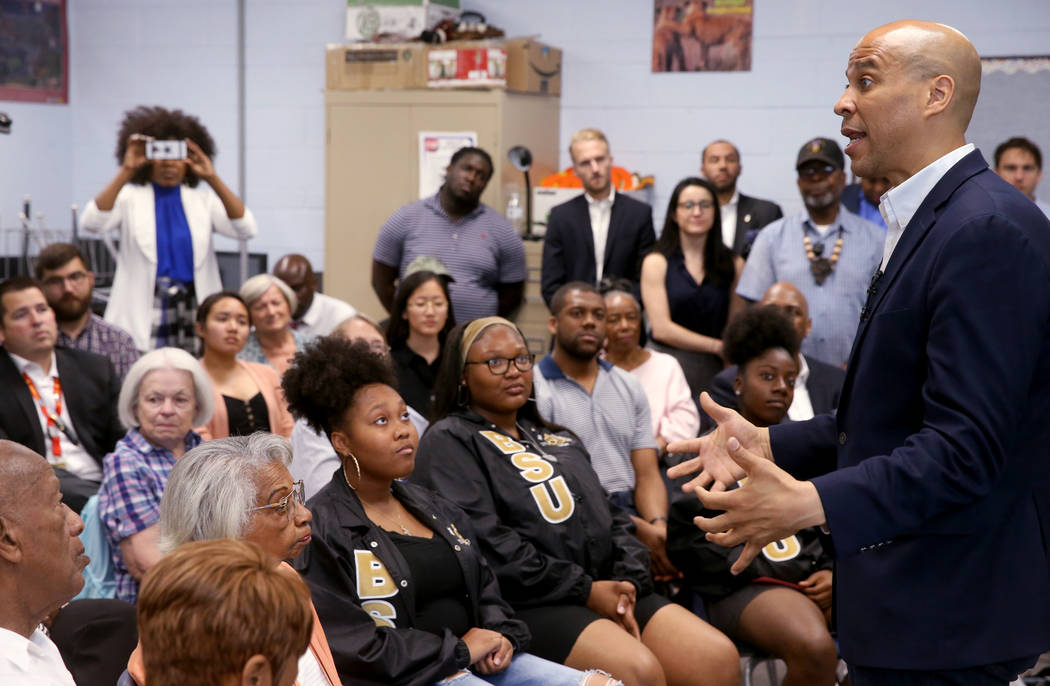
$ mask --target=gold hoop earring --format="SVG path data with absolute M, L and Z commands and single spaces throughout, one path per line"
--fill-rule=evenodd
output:
M 352 452 L 348 452 L 346 456 L 352 459 L 354 463 L 358 478 L 358 483 L 360 484 L 362 479 L 361 472 L 357 458 L 353 454 Z M 346 470 L 345 462 L 344 461 L 342 468 L 343 475 L 348 487 L 352 490 L 356 491 L 356 488 L 350 482 Z

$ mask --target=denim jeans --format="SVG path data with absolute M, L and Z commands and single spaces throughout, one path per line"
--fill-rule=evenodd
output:
M 435 684 L 434 686 L 454 685 L 459 686 L 577 686 L 583 682 L 587 673 L 525 653 L 515 655 L 507 669 L 497 674 L 479 675 L 469 671 L 463 670 Z

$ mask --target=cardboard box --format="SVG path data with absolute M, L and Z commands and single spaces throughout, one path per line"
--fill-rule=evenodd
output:
M 530 37 L 509 39 L 503 42 L 507 53 L 506 86 L 508 90 L 530 93 L 560 95 L 561 85 L 562 51 L 551 47 Z
M 418 43 L 408 43 L 329 45 L 327 49 L 326 87 L 331 90 L 426 89 L 426 45 Z
M 347 0 L 346 37 L 348 41 L 373 41 L 378 34 L 404 40 L 417 39 L 422 31 L 432 27 L 444 19 L 459 16 L 459 0 L 383 0 L 379 2 L 368 0 Z
M 451 42 L 430 48 L 427 52 L 427 86 L 433 88 L 458 87 L 506 87 L 507 53 L 499 41 L 465 41 L 463 42 Z

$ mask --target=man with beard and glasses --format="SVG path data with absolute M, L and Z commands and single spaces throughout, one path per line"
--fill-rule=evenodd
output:
M 648 546 L 652 555 L 654 577 L 658 582 L 675 578 L 679 575 L 666 556 L 666 535 L 668 504 L 667 492 L 659 470 L 658 450 L 652 431 L 649 402 L 642 384 L 629 373 L 598 357 L 605 338 L 605 301 L 596 288 L 586 282 L 570 282 L 558 289 L 552 297 L 548 328 L 554 338 L 554 350 L 536 364 L 533 380 L 537 407 L 542 417 L 575 433 L 591 456 L 592 465 L 611 501 L 631 514 L 640 540 Z
M 67 243 L 52 243 L 40 251 L 35 268 L 36 279 L 41 282 L 46 300 L 54 312 L 59 327 L 57 345 L 95 353 L 110 358 L 121 381 L 140 355 L 130 334 L 93 313 L 91 307 L 95 279 L 90 260 L 74 245 Z
M 742 171 L 739 150 L 727 140 L 716 140 L 706 146 L 701 153 L 701 174 L 716 188 L 721 216 L 722 237 L 725 244 L 737 254 L 746 258 L 757 234 L 762 228 L 783 216 L 780 206 L 773 202 L 741 194 L 737 188 L 737 181 Z
M 802 145 L 797 158 L 798 185 L 806 210 L 770 224 L 759 233 L 738 283 L 737 294 L 752 302 L 760 300 L 768 288 L 782 280 L 796 286 L 808 301 L 813 324 L 811 333 L 802 343 L 802 353 L 832 365 L 845 366 L 872 276 L 880 262 L 885 234 L 882 228 L 846 210 L 840 203 L 845 185 L 844 158 L 838 144 L 828 138 L 815 138 Z
M 522 302 L 526 275 L 525 254 L 522 242 L 502 214 L 480 202 L 480 197 L 491 179 L 493 167 L 490 155 L 478 147 L 464 147 L 455 152 L 446 171 L 445 182 L 436 194 L 403 206 L 392 215 L 380 229 L 373 252 L 372 286 L 381 303 L 389 312 L 392 308 L 397 279 L 404 277 L 407 268 L 417 257 L 426 255 L 438 258 L 445 264 L 454 280 L 450 285 L 450 293 L 456 320 L 462 322 L 493 315 L 510 316 Z

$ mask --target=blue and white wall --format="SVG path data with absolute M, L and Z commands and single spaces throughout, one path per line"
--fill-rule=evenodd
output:
M 827 0 L 757 0 L 751 73 L 650 74 L 652 0 L 461 0 L 462 7 L 481 11 L 511 35 L 535 34 L 564 51 L 561 133 L 563 151 L 573 130 L 596 125 L 608 133 L 618 164 L 657 176 L 656 215 L 661 221 L 667 193 L 679 178 L 697 172 L 699 150 L 709 140 L 725 137 L 740 145 L 744 168 L 740 186 L 751 194 L 776 199 L 790 212 L 801 208 L 794 183 L 793 160 L 800 143 L 816 135 L 837 136 L 839 124 L 831 109 L 844 84 L 843 72 L 849 50 L 864 32 L 887 21 L 916 15 L 952 24 L 968 35 L 983 55 L 1050 54 L 1050 4 L 1044 0 L 1015 0 L 998 6 L 983 0 L 886 0 L 878 4 Z M 0 102 L 15 121 L 13 135 L 0 137 L 0 227 L 13 227 L 26 192 L 52 225 L 68 228 L 70 204 L 85 204 L 115 173 L 115 133 L 123 111 L 137 104 L 163 104 L 199 115 L 218 144 L 217 169 L 232 188 L 238 181 L 236 1 L 225 0 L 69 0 L 71 104 L 63 106 Z M 246 0 L 246 141 L 245 198 L 259 220 L 260 232 L 250 249 L 269 253 L 271 262 L 286 251 L 301 251 L 320 266 L 323 252 L 324 44 L 343 40 L 344 0 Z M 220 239 L 220 249 L 234 249 L 232 242 Z M 1050 196 L 1050 179 L 1040 194 Z

